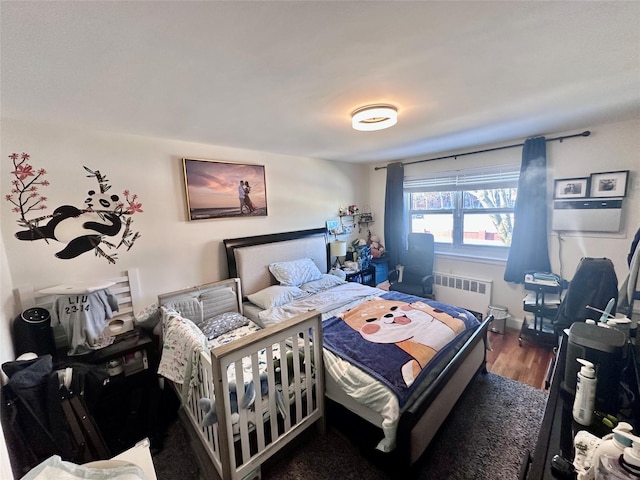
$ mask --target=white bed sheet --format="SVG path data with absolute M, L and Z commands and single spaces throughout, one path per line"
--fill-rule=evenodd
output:
M 323 349 L 323 356 L 326 374 L 334 381 L 337 386 L 353 400 L 379 414 L 382 419 L 381 426 L 384 437 L 378 444 L 376 448 L 384 452 L 391 452 L 396 446 L 396 435 L 400 414 L 400 409 L 397 397 L 388 387 L 365 372 L 334 354 L 327 349 Z M 329 396 L 331 392 L 331 383 L 327 382 L 326 390 Z
M 298 298 L 284 305 L 270 308 L 259 313 L 259 320 L 266 326 L 274 325 L 284 320 L 315 310 L 321 313 L 323 321 L 341 312 L 353 307 L 366 300 L 379 297 L 387 292 L 383 290 L 354 282 L 348 282 L 308 296 Z

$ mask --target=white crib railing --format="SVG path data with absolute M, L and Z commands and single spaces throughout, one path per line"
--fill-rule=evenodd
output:
M 322 358 L 321 320 L 318 312 L 310 312 L 203 353 L 201 357 L 197 385 L 193 386 L 189 400 L 184 406 L 188 418 L 208 454 L 211 461 L 223 480 L 242 479 L 259 468 L 261 464 L 310 426 L 317 422 L 320 430 L 324 430 L 324 384 Z M 242 382 L 243 359 L 251 365 L 251 377 L 256 389 L 255 403 L 249 408 L 238 408 L 237 415 L 232 415 L 230 384 L 227 374 L 229 365 L 234 365 L 239 386 Z M 203 427 L 202 422 L 205 415 L 199 405 L 200 398 L 216 399 L 214 403 L 218 420 L 213 426 Z M 260 362 L 266 358 L 267 392 L 260 396 Z M 281 388 L 287 415 L 279 414 L 276 388 Z M 237 405 L 243 404 L 244 388 L 237 388 Z M 276 345 L 282 354 L 281 361 L 273 358 Z M 267 353 L 260 359 L 259 352 L 264 349 Z M 287 349 L 291 354 L 287 362 Z

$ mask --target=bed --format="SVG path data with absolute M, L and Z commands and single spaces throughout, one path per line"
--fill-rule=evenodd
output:
M 325 294 L 325 303 L 311 303 L 307 296 L 273 307 L 263 304 L 256 306 L 253 300 L 265 291 L 283 285 L 281 272 L 274 272 L 272 265 L 288 267 L 292 261 L 297 266 L 300 259 L 311 260 L 324 277 L 331 270 L 326 230 L 319 228 L 299 231 L 230 239 L 224 240 L 228 265 L 229 276 L 240 280 L 243 296 L 243 310 L 247 316 L 260 325 L 278 325 L 301 313 L 299 307 L 320 313 L 323 324 L 325 394 L 328 399 L 380 429 L 380 441 L 377 445 L 378 450 L 392 454 L 396 468 L 408 469 L 420 458 L 471 379 L 480 371 L 485 371 L 486 336 L 490 317 L 481 322 L 464 310 L 415 297 L 401 298 L 399 292 L 389 292 L 362 285 L 342 285 L 335 287 L 353 290 L 358 299 L 351 301 Z M 463 318 L 465 325 L 452 341 L 434 355 L 434 366 L 417 376 L 409 392 L 393 406 L 395 395 L 372 369 L 355 367 L 334 351 L 334 339 L 345 332 L 336 333 L 332 330 L 337 318 L 344 320 L 352 313 L 371 308 L 401 308 L 393 302 L 411 303 L 411 308 L 423 309 L 443 322 L 441 311 L 451 309 L 451 315 Z M 364 395 L 353 394 L 364 384 L 374 392 Z M 353 388 L 345 388 L 345 379 L 359 384 Z
M 324 430 L 324 397 L 320 314 L 310 312 L 268 328 L 262 328 L 248 321 L 242 314 L 240 281 L 234 278 L 159 295 L 158 302 L 161 311 L 163 344 L 158 374 L 162 376 L 181 399 L 181 414 L 193 443 L 204 477 L 212 476 L 214 472 L 225 480 L 259 478 L 260 465 L 311 426 Z

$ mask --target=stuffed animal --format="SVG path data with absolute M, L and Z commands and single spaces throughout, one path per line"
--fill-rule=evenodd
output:
M 375 235 L 370 235 L 368 244 L 369 243 L 371 251 L 372 258 L 380 258 L 384 254 L 385 250 L 384 246 L 380 242 L 379 237 Z

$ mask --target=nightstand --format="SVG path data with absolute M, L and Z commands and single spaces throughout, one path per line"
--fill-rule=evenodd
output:
M 376 268 L 372 265 L 371 265 L 365 269 L 356 272 L 346 273 L 346 281 L 351 282 L 356 282 L 367 285 L 372 286 L 376 286 Z

